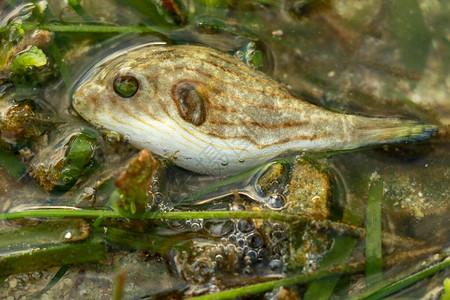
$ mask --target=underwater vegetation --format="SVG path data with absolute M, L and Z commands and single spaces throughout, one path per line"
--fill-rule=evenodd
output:
M 9 299 L 360 299 L 403 298 L 448 299 L 449 293 L 450 107 L 450 6 L 446 1 L 424 0 L 343 1 L 339 0 L 116 0 L 112 1 L 58 0 L 26 1 L 7 0 L 0 3 L 0 298 Z

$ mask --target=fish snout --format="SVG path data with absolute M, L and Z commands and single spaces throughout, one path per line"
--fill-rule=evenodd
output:
M 73 106 L 75 107 L 79 105 L 81 101 L 80 92 L 79 90 L 75 91 L 71 96 L 71 101 L 70 101 L 72 105 Z
M 88 90 L 84 85 L 73 92 L 71 96 L 71 105 L 78 114 L 85 119 L 92 114 L 96 107 L 97 106 L 96 95 L 91 93 L 89 89 Z
M 72 93 L 71 98 L 71 104 L 74 109 L 79 113 L 80 113 L 82 108 L 84 105 L 86 97 L 85 92 L 79 89 Z

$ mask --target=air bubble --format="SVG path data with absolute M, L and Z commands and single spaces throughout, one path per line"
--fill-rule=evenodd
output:
M 237 238 L 234 234 L 230 234 L 232 235 L 229 235 L 228 240 L 229 242 L 234 244 L 235 242 L 236 244 Z
M 248 245 L 252 248 L 260 248 L 263 244 L 263 240 L 262 236 L 258 233 L 253 233 L 247 237 L 247 241 Z
M 193 222 L 191 225 L 191 229 L 194 231 L 200 231 L 198 230 L 202 229 L 202 225 L 199 223 Z
M 237 242 L 238 247 L 242 247 L 241 248 L 245 246 L 245 242 L 246 243 L 244 239 L 239 239 Z
M 269 268 L 270 267 L 272 271 L 276 271 L 280 270 L 280 269 L 282 266 L 282 262 L 280 260 L 276 259 L 272 260 L 269 264 Z
M 244 52 L 240 50 L 239 50 L 234 53 L 236 57 L 237 58 L 241 60 L 245 59 L 244 58 Z
M 228 164 L 228 162 L 221 162 L 222 167 L 223 166 L 227 166 Z
M 186 227 L 187 223 L 186 225 L 186 220 L 169 220 L 168 223 L 169 226 L 174 229 L 180 229 Z
M 226 250 L 230 252 L 234 252 L 236 250 L 236 246 L 232 244 L 230 244 L 226 246 Z
M 115 144 L 119 142 L 122 138 L 119 133 L 111 131 L 108 132 L 107 131 L 105 135 L 107 143 L 111 144 Z
M 210 220 L 205 222 L 203 227 L 205 232 L 213 237 L 222 237 L 232 232 L 234 228 L 234 223 L 230 220 Z
M 282 231 L 283 228 L 281 224 L 279 223 L 273 223 L 272 228 L 274 229 L 272 230 Z
M 21 277 L 22 281 L 27 282 L 30 280 L 30 277 L 26 274 Z
M 252 250 L 248 251 L 247 255 L 250 259 L 251 262 L 255 262 L 257 259 L 258 255 L 256 251 Z
M 71 232 L 67 232 L 64 236 L 65 241 L 66 240 L 70 240 L 72 237 L 72 233 Z
M 73 179 L 73 177 L 69 176 L 64 176 L 62 180 L 64 184 L 69 184 Z
M 274 193 L 270 195 L 270 196 L 267 203 L 270 208 L 276 209 L 280 209 L 284 206 L 286 202 L 284 196 L 278 193 Z
M 218 262 L 222 262 L 223 260 L 224 259 L 222 255 L 218 254 L 215 256 L 215 261 Z
M 165 198 L 163 194 L 159 192 L 157 192 L 153 197 L 153 199 L 154 203 L 158 204 L 158 205 L 162 203 L 163 203 Z
M 232 205 L 230 208 L 230 210 L 235 211 L 241 211 L 245 210 L 245 207 L 242 205 L 234 204 L 236 205 Z
M 239 220 L 238 225 L 237 223 L 238 230 L 244 233 L 247 233 L 251 231 L 255 228 L 253 221 L 250 219 L 246 219 L 248 220 L 242 219 L 244 220 Z
M 36 272 L 38 271 L 34 272 L 31 274 L 31 277 L 36 280 L 41 278 L 42 277 L 42 273 L 40 272 Z

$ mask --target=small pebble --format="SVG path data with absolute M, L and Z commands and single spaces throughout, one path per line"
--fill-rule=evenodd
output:
M 276 37 L 281 37 L 283 35 L 283 31 L 281 30 L 274 30 L 273 32 L 272 30 L 272 35 Z
M 52 298 L 52 296 L 48 294 L 48 292 L 44 294 L 43 294 L 40 299 L 41 300 L 51 300 Z
M 64 286 L 67 287 L 72 287 L 73 283 L 72 279 L 68 278 L 65 278 L 63 282 L 64 282 Z
M 9 283 L 10 288 L 16 288 L 18 282 L 17 279 L 14 278 L 10 280 Z

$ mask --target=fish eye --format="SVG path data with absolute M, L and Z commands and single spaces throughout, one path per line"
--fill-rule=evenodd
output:
M 113 86 L 115 93 L 124 98 L 128 98 L 134 96 L 138 90 L 139 88 L 139 82 L 135 77 L 131 76 L 119 76 L 115 78 L 113 82 Z

